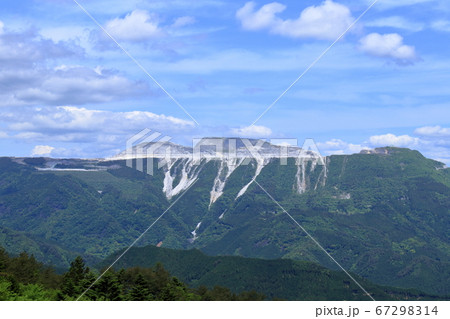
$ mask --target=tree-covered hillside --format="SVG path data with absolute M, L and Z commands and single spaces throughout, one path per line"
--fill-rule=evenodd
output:
M 419 152 L 398 148 L 381 148 L 371 153 L 327 157 L 325 166 L 313 161 L 296 162 L 294 158 L 288 158 L 288 165 L 281 165 L 277 159 L 268 160 L 262 166 L 252 159 L 248 165 L 239 165 L 228 175 L 231 167 L 228 162 L 215 160 L 203 161 L 196 168 L 187 159 L 180 159 L 158 170 L 156 161 L 153 176 L 125 166 L 125 161 L 72 160 L 0 158 L 0 243 L 10 252 L 16 254 L 25 249 L 39 260 L 60 267 L 68 267 L 75 256 L 80 255 L 92 266 L 110 254 L 128 246 L 176 200 L 175 204 L 137 244 L 142 246 L 149 244 L 181 249 L 197 248 L 211 255 L 235 255 L 260 258 L 283 258 L 316 262 L 334 270 L 336 266 L 255 183 L 250 183 L 257 172 L 256 180 L 331 254 L 347 269 L 378 284 L 420 289 L 429 293 L 442 295 L 450 293 L 450 170 L 441 163 L 424 158 Z M 195 181 L 191 188 L 180 198 L 183 189 Z
M 71 263 L 69 269 L 62 274 L 55 273 L 54 269 L 39 262 L 33 257 L 24 252 L 14 257 L 10 256 L 0 246 L 0 301 L 40 301 L 51 300 L 118 301 L 211 301 L 215 300 L 232 301 L 265 300 L 368 300 L 367 296 L 343 273 L 329 270 L 309 262 L 282 260 L 265 260 L 236 257 L 209 257 L 196 250 L 173 250 L 150 246 L 141 248 L 134 248 L 120 261 L 121 265 L 109 270 L 96 280 L 103 271 L 89 269 L 81 257 L 76 257 Z M 377 286 L 364 279 L 356 277 L 377 300 L 450 300 L 450 297 L 428 295 L 419 291 Z M 107 266 L 121 252 L 117 252 L 100 264 Z
M 170 273 L 193 287 L 204 287 L 212 288 L 217 285 L 227 287 L 236 293 L 244 291 L 257 291 L 262 293 L 270 299 L 277 298 L 289 300 L 371 300 L 344 272 L 330 270 L 311 262 L 283 259 L 269 260 L 231 256 L 208 256 L 197 250 L 175 250 L 150 246 L 129 249 L 129 251 L 115 264 L 116 269 L 134 267 L 153 267 L 159 263 L 163 264 Z M 369 281 L 355 275 L 359 283 L 377 300 L 430 300 L 449 299 L 443 296 L 439 297 L 414 290 L 409 290 L 375 285 Z M 123 252 L 119 251 L 101 262 L 100 267 L 107 267 Z
M 71 262 L 69 270 L 62 275 L 56 274 L 51 267 L 45 266 L 41 263 L 37 262 L 35 258 L 23 252 L 16 257 L 11 257 L 0 246 L 0 301 L 48 301 L 52 300 L 67 301 L 77 300 L 88 301 L 209 301 L 217 300 L 224 301 L 238 301 L 265 300 L 265 295 L 252 291 L 242 291 L 238 294 L 231 292 L 227 287 L 215 286 L 211 289 L 202 286 L 195 289 L 189 288 L 186 284 L 174 277 L 159 262 L 152 268 L 133 267 L 116 271 L 112 270 L 107 272 L 96 282 L 99 273 L 90 269 L 85 264 L 81 257 L 77 257 Z

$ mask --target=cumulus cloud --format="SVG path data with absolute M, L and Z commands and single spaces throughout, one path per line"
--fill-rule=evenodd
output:
M 404 147 L 417 150 L 427 157 L 444 163 L 450 166 L 450 128 L 443 128 L 439 126 L 426 126 L 415 129 L 414 133 L 417 137 L 406 135 L 398 136 L 391 134 L 377 136 L 373 136 L 368 140 L 374 147 L 381 146 L 391 146 Z
M 389 58 L 393 60 L 398 64 L 411 64 L 417 61 L 418 57 L 413 46 L 405 45 L 403 42 L 403 37 L 396 33 L 386 34 L 372 33 L 360 39 L 360 50 L 370 55 L 385 58 Z
M 148 89 L 148 85 L 142 82 L 132 81 L 110 69 L 92 68 L 75 65 L 66 65 L 69 59 L 84 58 L 84 50 L 80 47 L 71 42 L 56 42 L 42 37 L 34 30 L 27 30 L 22 32 L 7 31 L 0 34 L 0 62 L 2 66 L 0 70 L 0 106 L 12 106 L 37 105 L 41 104 L 52 105 L 70 104 L 75 105 L 97 102 L 106 102 L 139 95 L 156 95 Z
M 159 23 L 157 17 L 144 10 L 134 10 L 123 18 L 116 18 L 107 22 L 105 26 L 106 31 L 118 40 L 131 41 L 140 41 L 156 37 L 162 35 L 162 30 L 158 27 Z
M 268 127 L 262 126 L 252 125 L 254 126 L 250 126 L 239 128 L 235 128 L 231 130 L 232 134 L 239 136 L 246 137 L 255 138 L 259 138 L 268 137 L 272 134 L 272 130 Z
M 50 155 L 55 148 L 47 145 L 36 145 L 33 149 L 31 155 L 32 156 L 50 156 Z
M 8 134 L 10 139 L 32 143 L 66 143 L 67 146 L 72 145 L 80 151 L 80 146 L 90 149 L 90 153 L 83 152 L 77 155 L 90 156 L 102 154 L 113 155 L 116 151 L 124 148 L 127 139 L 144 128 L 149 128 L 171 136 L 190 134 L 195 128 L 195 123 L 171 116 L 142 111 L 120 112 L 115 112 L 83 108 L 71 106 L 61 106 L 59 107 L 28 107 L 26 112 L 18 112 L 14 109 L 0 109 L 0 125 Z M 53 151 L 52 155 L 60 156 L 66 154 L 76 155 L 69 150 L 65 154 L 62 149 L 58 148 Z
M 424 126 L 426 127 L 421 127 L 416 129 L 414 132 L 415 134 L 426 137 L 450 137 L 450 128 L 443 128 L 440 126 Z
M 148 85 L 143 82 L 137 82 L 131 81 L 125 77 L 118 74 L 112 70 L 102 70 L 100 74 L 98 69 L 94 69 L 76 66 L 50 69 L 44 68 L 39 68 L 32 70 L 27 70 L 19 68 L 15 70 L 7 69 L 0 70 L 0 87 L 4 89 L 0 93 L 0 105 L 6 106 L 40 105 L 38 104 L 52 105 L 69 104 L 76 105 L 80 105 L 88 103 L 100 103 L 118 100 L 128 97 L 148 94 L 149 95 L 155 95 L 157 94 L 149 90 Z
M 12 32 L 6 31 L 0 32 L 0 62 L 3 68 L 9 68 L 24 67 L 31 68 L 38 62 L 48 61 L 52 59 L 64 58 L 83 57 L 84 55 L 84 49 L 72 42 L 67 41 L 63 41 L 56 43 L 49 39 L 43 38 L 35 29 L 30 29 L 22 32 Z
M 8 123 L 8 128 L 12 131 L 18 131 L 24 133 L 51 135 L 59 136 L 65 133 L 86 134 L 97 133 L 122 134 L 140 129 L 143 127 L 150 127 L 155 129 L 174 130 L 183 130 L 194 127 L 193 122 L 169 116 L 156 114 L 144 111 L 116 112 L 98 110 L 69 106 L 61 106 L 59 107 L 41 107 L 28 109 L 28 112 L 14 112 L 6 111 L 0 113 L 3 122 Z
M 382 135 L 370 136 L 369 141 L 372 145 L 377 146 L 385 146 L 406 147 L 415 147 L 419 144 L 420 140 L 419 138 L 408 136 L 410 135 L 405 135 L 397 136 L 393 134 L 384 134 L 386 135 Z
M 248 2 L 236 12 L 236 16 L 245 30 L 258 30 L 267 29 L 271 33 L 296 38 L 335 39 L 345 31 L 354 20 L 350 11 L 346 6 L 336 3 L 331 0 L 327 0 L 318 6 L 310 6 L 303 10 L 297 19 L 288 19 L 284 20 L 276 15 L 286 10 L 286 6 L 280 3 L 274 2 L 267 4 L 256 10 L 256 4 L 253 2 Z
M 365 149 L 369 149 L 369 147 L 368 146 L 364 146 L 360 144 L 354 144 L 346 142 L 340 139 L 333 139 L 331 140 L 330 141 L 316 143 L 321 152 L 326 155 L 337 154 L 351 154 L 358 153 L 362 150 Z
M 325 142 L 317 143 L 322 154 L 331 155 L 335 155 L 359 153 L 362 150 L 390 146 L 406 148 L 417 150 L 427 157 L 444 163 L 450 166 L 450 128 L 444 128 L 440 126 L 424 126 L 416 129 L 413 135 L 401 135 L 387 134 L 371 136 L 369 139 L 358 144 L 349 143 L 340 139 L 333 139 Z
M 246 30 L 260 30 L 266 28 L 273 27 L 281 22 L 282 20 L 276 17 L 276 14 L 282 12 L 286 9 L 286 6 L 280 3 L 275 2 L 264 5 L 259 10 L 255 11 L 256 4 L 253 2 L 247 2 L 244 6 L 237 11 L 236 14 L 237 19 L 241 21 L 242 27 Z

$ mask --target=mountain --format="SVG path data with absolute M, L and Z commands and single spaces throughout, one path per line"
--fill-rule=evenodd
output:
M 121 160 L 150 157 L 159 158 L 169 157 L 173 159 L 188 158 L 193 158 L 194 154 L 204 158 L 217 159 L 224 156 L 228 157 L 247 158 L 257 155 L 267 158 L 276 158 L 283 154 L 289 157 L 298 157 L 303 150 L 296 146 L 283 143 L 280 145 L 276 145 L 264 140 L 256 139 L 227 138 L 213 137 L 207 137 L 193 141 L 194 147 L 189 147 L 180 145 L 169 142 L 143 142 L 131 147 L 111 158 L 108 160 Z
M 203 151 L 210 155 L 196 161 L 188 155 L 142 159 L 142 172 L 136 169 L 138 161 L 132 160 L 134 168 L 128 166 L 124 153 L 113 159 L 82 160 L 39 158 L 0 158 L 0 229 L 18 236 L 0 236 L 0 244 L 12 252 L 19 252 L 29 241 L 36 257 L 65 268 L 74 254 L 81 254 L 91 265 L 130 244 L 173 203 L 173 207 L 147 232 L 137 245 L 159 244 L 164 247 L 182 249 L 197 248 L 210 255 L 232 255 L 272 259 L 281 258 L 312 261 L 332 269 L 337 267 L 257 184 L 254 179 L 345 268 L 378 284 L 419 289 L 434 294 L 450 294 L 450 170 L 441 163 L 425 158 L 417 151 L 388 147 L 353 155 L 328 156 L 322 159 L 312 152 L 304 152 L 297 148 L 286 151 L 279 146 L 261 142 L 259 146 L 266 151 L 258 158 L 249 158 L 242 145 L 236 142 L 236 152 L 215 156 L 210 147 Z M 191 148 L 176 146 L 179 152 L 194 152 Z M 154 175 L 145 174 L 150 164 Z M 280 161 L 279 152 L 288 155 Z M 251 140 L 252 145 L 259 144 L 258 140 Z
M 269 260 L 231 256 L 208 256 L 197 250 L 176 250 L 151 246 L 132 248 L 113 266 L 117 270 L 124 268 L 139 267 L 149 268 L 153 267 L 158 263 L 162 263 L 170 273 L 194 288 L 202 286 L 209 288 L 216 286 L 228 287 L 234 293 L 253 290 L 264 294 L 268 299 L 303 300 L 371 300 L 346 274 L 340 271 L 332 271 L 314 263 L 303 261 L 296 261 L 285 259 Z M 415 290 L 409 290 L 375 285 L 365 279 L 355 276 L 360 284 L 377 300 L 441 300 L 449 298 L 429 295 Z M 98 268 L 106 267 L 113 263 L 123 251 L 119 251 L 104 260 Z

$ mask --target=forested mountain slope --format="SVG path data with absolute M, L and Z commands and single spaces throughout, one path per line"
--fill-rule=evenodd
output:
M 224 286 L 236 293 L 244 291 L 257 291 L 264 294 L 268 299 L 278 298 L 290 300 L 371 300 L 343 271 L 333 271 L 311 262 L 284 259 L 268 260 L 230 256 L 208 256 L 197 250 L 176 250 L 147 246 L 130 249 L 126 255 L 115 264 L 116 269 L 135 267 L 153 267 L 158 263 L 162 263 L 169 272 L 192 287 L 205 286 L 209 288 L 216 286 Z M 430 295 L 414 290 L 409 290 L 375 285 L 365 279 L 355 276 L 359 283 L 377 300 L 445 300 L 449 297 L 439 297 Z M 106 259 L 100 264 L 100 268 L 109 266 L 123 251 L 119 251 Z
M 129 245 L 175 200 L 175 204 L 142 239 L 137 245 L 160 244 L 164 247 L 184 249 L 198 248 L 210 255 L 237 255 L 262 258 L 285 258 L 314 261 L 336 270 L 336 265 L 307 237 L 252 179 L 259 183 L 347 269 L 378 284 L 420 289 L 429 293 L 450 294 L 450 171 L 441 163 L 424 158 L 419 152 L 398 148 L 381 148 L 370 153 L 327 157 L 323 166 L 319 161 L 288 158 L 287 165 L 280 165 L 279 159 L 250 160 L 247 166 L 239 161 L 205 159 L 196 164 L 187 158 L 174 159 L 159 170 L 155 160 L 153 177 L 125 165 L 125 160 L 73 160 L 0 158 L 0 242 L 9 252 L 18 253 L 25 247 L 41 261 L 66 267 L 74 255 L 80 254 L 92 265 L 112 253 Z M 179 198 L 190 185 L 186 194 Z

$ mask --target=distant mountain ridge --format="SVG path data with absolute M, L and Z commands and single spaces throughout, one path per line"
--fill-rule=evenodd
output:
M 167 141 L 143 142 L 133 146 L 106 160 L 122 160 L 140 158 L 162 158 L 166 157 L 174 159 L 185 158 L 192 158 L 196 156 L 204 158 L 216 159 L 222 157 L 231 158 L 235 157 L 240 158 L 255 158 L 255 156 L 260 156 L 264 158 L 297 157 L 301 154 L 302 150 L 300 147 L 283 143 L 283 145 L 277 145 L 265 140 L 259 139 L 235 138 L 208 137 L 192 141 L 194 146 L 184 146 Z

